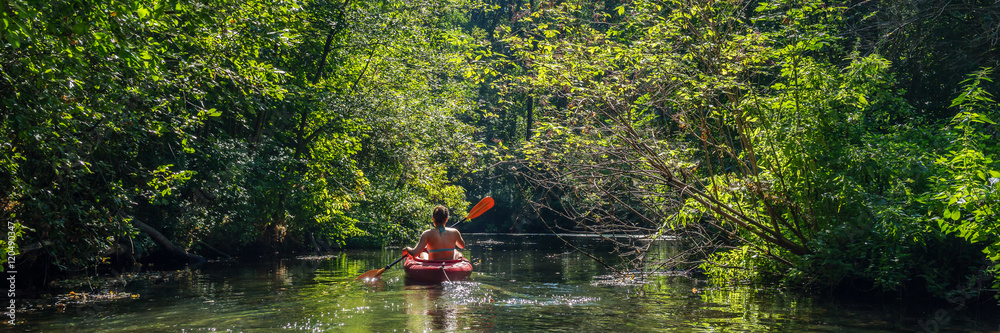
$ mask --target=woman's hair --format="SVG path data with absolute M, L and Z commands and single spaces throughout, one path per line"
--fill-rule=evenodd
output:
M 449 214 L 448 209 L 441 205 L 439 205 L 434 208 L 432 213 L 433 221 L 435 225 L 442 225 L 448 220 Z

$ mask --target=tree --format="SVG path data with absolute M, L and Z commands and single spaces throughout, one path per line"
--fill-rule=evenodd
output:
M 459 210 L 466 205 L 463 190 L 450 182 L 467 171 L 473 142 L 469 138 L 471 127 L 459 120 L 471 108 L 474 92 L 459 74 L 463 65 L 462 2 L 253 1 L 161 2 L 106 1 L 87 7 L 72 1 L 42 2 L 25 0 L 6 2 L 0 10 L 9 29 L 2 42 L 2 126 L 9 143 L 2 148 L 4 218 L 18 226 L 23 261 L 45 266 L 50 261 L 63 271 L 90 268 L 112 253 L 140 256 L 159 246 L 217 256 L 257 249 L 262 251 L 339 246 L 352 237 L 368 236 L 373 246 L 414 234 L 432 205 L 442 203 Z
M 931 164 L 939 141 L 932 119 L 918 117 L 926 111 L 914 108 L 898 88 L 891 61 L 874 54 L 865 56 L 849 48 L 845 15 L 857 9 L 816 2 L 767 1 L 751 4 L 714 1 L 634 1 L 609 10 L 594 1 L 566 1 L 523 19 L 531 23 L 519 30 L 501 28 L 514 59 L 495 58 L 494 71 L 504 73 L 505 94 L 525 90 L 541 92 L 537 141 L 526 145 L 523 158 L 510 159 L 529 181 L 549 191 L 531 204 L 576 223 L 574 230 L 659 237 L 675 232 L 694 244 L 693 250 L 674 258 L 646 258 L 645 242 L 621 243 L 621 253 L 631 255 L 637 268 L 673 265 L 691 269 L 691 261 L 700 261 L 711 276 L 728 282 L 780 279 L 798 284 L 834 286 L 844 281 L 863 281 L 884 290 L 897 290 L 917 277 L 926 277 L 926 287 L 955 283 L 980 259 L 967 248 L 951 247 L 949 251 L 928 251 L 938 244 L 955 242 L 917 217 L 922 213 L 914 207 L 914 195 L 927 189 L 930 172 L 921 166 Z M 949 257 L 961 262 L 941 269 L 923 267 L 920 263 Z M 523 63 L 523 72 L 503 72 L 498 69 Z

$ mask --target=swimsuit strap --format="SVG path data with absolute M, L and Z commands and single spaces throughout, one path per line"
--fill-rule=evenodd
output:
M 437 229 L 439 231 L 439 235 L 443 235 L 445 233 L 445 229 L 443 225 L 442 226 L 438 226 Z
M 429 250 L 426 252 L 433 253 L 449 251 L 454 251 L 458 249 L 456 248 L 446 248 L 442 249 Z

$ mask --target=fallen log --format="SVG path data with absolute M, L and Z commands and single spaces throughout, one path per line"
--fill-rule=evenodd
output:
M 153 241 L 166 250 L 168 254 L 180 261 L 194 265 L 198 265 L 206 262 L 206 259 L 200 256 L 188 253 L 188 252 L 175 245 L 168 239 L 154 228 L 142 222 L 133 220 L 133 224 L 141 231 L 150 236 Z

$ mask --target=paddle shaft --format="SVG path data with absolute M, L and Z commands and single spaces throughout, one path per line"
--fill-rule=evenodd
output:
M 401 261 L 405 258 L 406 258 L 406 255 L 403 255 L 398 259 L 393 262 L 385 267 L 383 270 L 387 270 L 396 264 Z
M 451 225 L 450 227 L 453 228 L 457 225 L 469 219 L 467 218 L 463 218 L 463 219 Z

